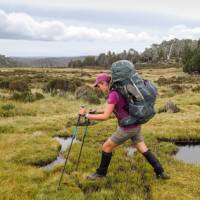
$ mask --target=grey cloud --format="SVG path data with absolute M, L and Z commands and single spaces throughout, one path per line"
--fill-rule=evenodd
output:
M 80 40 L 97 40 L 118 41 L 123 40 L 123 41 L 127 40 L 134 41 L 140 41 L 151 40 L 152 37 L 147 33 L 143 31 L 137 33 L 129 32 L 128 30 L 120 28 L 113 28 L 109 27 L 102 31 L 96 28 L 84 26 L 66 26 L 63 22 L 56 20 L 42 20 L 44 21 L 37 20 L 25 13 L 7 13 L 1 10 L 0 11 L 0 38 L 15 39 L 39 40 L 44 41 L 57 41 Z

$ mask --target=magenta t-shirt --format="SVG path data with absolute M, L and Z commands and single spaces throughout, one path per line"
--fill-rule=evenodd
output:
M 127 111 L 123 108 L 125 106 L 126 102 L 126 101 L 122 95 L 118 92 L 114 90 L 111 90 L 108 96 L 107 101 L 108 104 L 115 104 L 114 111 L 113 111 L 115 115 L 118 120 L 119 121 L 124 118 L 128 116 L 128 115 Z M 126 130 L 140 126 L 141 125 L 135 124 L 134 124 L 124 127 L 120 127 Z

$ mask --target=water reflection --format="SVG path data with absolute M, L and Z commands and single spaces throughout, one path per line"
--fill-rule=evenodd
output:
M 178 145 L 178 151 L 176 155 L 175 154 L 176 159 L 182 160 L 188 163 L 199 164 L 200 164 L 200 145 L 188 145 L 182 146 Z

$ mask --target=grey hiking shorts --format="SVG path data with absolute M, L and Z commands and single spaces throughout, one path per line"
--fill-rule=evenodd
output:
M 111 139 L 114 143 L 118 144 L 118 145 L 123 143 L 124 142 L 129 139 L 131 139 L 133 144 L 136 144 L 140 142 L 144 141 L 144 139 L 142 135 L 141 134 L 141 126 L 140 126 L 127 130 L 122 129 L 124 128 L 118 127 L 116 131 L 116 132 L 113 133 L 111 137 Z

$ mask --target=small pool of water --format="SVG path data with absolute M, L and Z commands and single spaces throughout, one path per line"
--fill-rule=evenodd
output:
M 134 154 L 137 150 L 135 148 L 131 147 L 127 147 L 125 150 L 127 156 L 132 157 L 134 156 Z
M 42 168 L 46 170 L 50 170 L 54 168 L 55 166 L 59 164 L 63 164 L 65 162 L 65 158 L 63 157 L 61 153 L 67 150 L 69 147 L 71 143 L 72 139 L 72 137 L 65 138 L 63 137 L 54 137 L 54 139 L 58 141 L 61 145 L 61 149 L 59 154 L 56 159 L 57 160 L 55 160 L 48 164 L 42 167 Z M 76 139 L 74 139 L 73 143 L 76 142 Z
M 200 164 L 200 144 L 196 145 L 185 145 L 183 146 L 177 145 L 178 149 L 178 151 L 175 156 L 177 158 L 175 159 L 186 161 L 184 162 L 195 164 Z
M 64 157 L 61 155 L 59 155 L 56 159 L 55 161 L 54 159 L 54 161 L 50 163 L 45 166 L 41 167 L 46 170 L 50 170 L 54 168 L 55 166 L 59 164 L 63 164 L 65 161 Z
M 54 139 L 58 141 L 61 145 L 61 149 L 60 152 L 66 151 L 69 147 L 71 143 L 72 139 L 72 137 L 65 138 L 63 137 L 54 137 Z M 73 143 L 74 143 L 76 139 L 74 139 Z

